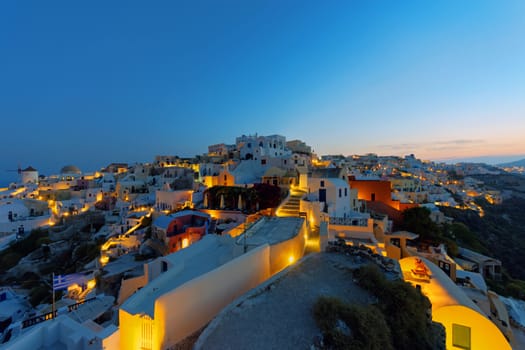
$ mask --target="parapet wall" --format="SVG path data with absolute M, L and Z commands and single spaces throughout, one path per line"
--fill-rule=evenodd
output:
M 207 323 L 227 305 L 239 296 L 263 282 L 270 277 L 270 247 L 266 244 L 251 251 L 195 279 L 188 282 L 157 299 L 155 303 L 155 339 L 152 349 L 163 349 L 176 343 L 201 328 Z

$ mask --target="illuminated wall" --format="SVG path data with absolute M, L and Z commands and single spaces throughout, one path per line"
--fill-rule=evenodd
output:
M 115 349 L 119 349 L 120 345 L 120 331 L 115 325 L 116 330 L 108 336 L 102 339 L 102 349 L 107 350 Z
M 139 349 L 151 349 L 153 337 L 151 336 L 151 332 L 154 327 L 152 321 L 147 314 L 141 315 L 131 315 L 120 307 L 119 312 L 120 336 L 119 349 L 128 349 L 132 350 Z M 149 344 L 149 347 L 144 346 Z
M 187 282 L 164 294 L 155 300 L 153 319 L 144 314 L 138 314 L 132 315 L 121 308 L 119 312 L 120 332 L 120 349 L 164 349 L 172 346 L 205 325 L 219 312 L 236 298 L 255 287 L 302 257 L 304 253 L 306 229 L 306 224 L 304 220 L 297 234 L 288 240 L 271 245 L 265 244 L 250 251 L 201 276 Z M 146 265 L 145 270 L 150 281 L 160 274 L 161 259 Z M 130 291 L 143 281 L 138 279 L 130 284 Z M 169 265 L 169 270 L 186 268 L 181 265 L 173 266 Z
M 404 177 L 399 178 L 393 177 L 388 179 L 389 180 L 393 189 L 396 189 L 400 191 L 411 192 L 415 191 L 415 190 L 417 186 L 417 182 L 414 178 Z
M 122 280 L 117 301 L 117 304 L 120 305 L 130 297 L 134 293 L 141 288 L 147 284 L 148 280 L 148 276 L 146 274 L 132 278 L 122 279 Z
M 270 271 L 272 275 L 282 270 L 292 263 L 302 258 L 304 253 L 306 232 L 306 221 L 303 221 L 301 228 L 296 236 L 290 239 L 270 246 Z
M 301 199 L 300 204 L 300 211 L 306 213 L 309 223 L 311 227 L 318 226 L 324 219 L 328 220 L 328 214 L 323 212 L 321 205 L 325 205 L 317 201 L 310 201 Z
M 375 201 L 379 201 L 391 206 L 397 209 L 397 206 L 393 206 L 391 195 L 391 185 L 390 181 L 378 180 L 349 180 L 350 187 L 358 191 L 358 200 Z
M 374 201 L 381 202 L 397 210 L 401 211 L 418 206 L 417 204 L 411 203 L 401 203 L 396 200 L 392 200 L 391 187 L 390 181 L 378 180 L 349 180 L 350 186 L 353 189 L 357 189 L 358 200 Z
M 223 308 L 237 297 L 266 280 L 271 275 L 269 266 L 270 254 L 270 248 L 267 244 L 253 250 L 229 262 L 224 265 L 181 286 L 157 299 L 155 303 L 155 329 L 153 345 L 152 349 L 163 349 L 174 344 L 199 329 L 207 323 Z M 136 347 L 121 347 L 121 349 L 135 349 Z
M 308 175 L 306 171 L 305 172 L 301 172 L 299 176 L 299 186 L 298 184 L 299 189 L 303 191 L 307 191 L 308 181 Z
M 218 175 L 213 175 L 203 176 L 203 182 L 206 187 L 210 188 L 216 186 L 235 186 L 235 177 L 229 171 L 223 170 L 221 171 L 220 171 Z
M 433 320 L 444 325 L 446 329 L 446 349 L 486 349 L 511 350 L 511 347 L 499 329 L 488 319 L 479 313 L 467 307 L 459 305 L 441 307 L 433 313 Z
M 320 201 L 320 191 L 325 190 L 325 199 L 328 214 L 333 217 L 343 217 L 352 209 L 351 202 L 351 194 L 350 187 L 346 181 L 336 178 L 322 178 L 310 177 L 308 180 L 308 198 L 313 201 Z
M 443 324 L 446 330 L 446 349 L 473 349 L 487 349 L 510 350 L 511 348 L 508 342 L 501 332 L 493 322 L 487 318 L 479 308 L 439 267 L 423 257 L 407 257 L 399 261 L 405 280 L 420 287 L 423 294 L 427 296 L 432 304 L 432 320 Z M 428 280 L 414 279 L 412 271 L 417 268 L 417 260 L 423 262 L 429 276 Z
M 192 195 L 193 190 L 187 190 L 169 191 L 157 190 L 155 194 L 156 200 L 156 208 L 160 210 L 173 210 L 180 206 L 184 205 L 184 202 L 191 201 Z
M 230 219 L 238 223 L 242 223 L 246 221 L 247 219 L 247 215 L 239 211 L 227 210 L 202 209 L 198 210 L 203 213 L 205 213 L 211 216 L 211 218 L 225 220 Z

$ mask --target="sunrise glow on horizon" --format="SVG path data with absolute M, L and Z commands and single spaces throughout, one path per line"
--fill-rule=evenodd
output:
M 173 154 L 187 157 L 205 153 L 209 144 L 232 143 L 239 134 L 284 135 L 288 140 L 302 139 L 319 154 L 361 154 L 398 155 L 415 154 L 418 158 L 431 160 L 472 159 L 479 157 L 506 159 L 525 155 L 525 3 L 521 1 L 449 1 L 423 4 L 417 1 L 338 2 L 308 3 L 297 1 L 236 1 L 188 3 L 166 2 L 153 5 L 139 2 L 102 3 L 36 2 L 29 5 L 16 2 L 0 4 L 0 74 L 0 109 L 2 128 L 0 168 L 13 169 L 20 163 L 49 171 L 71 163 L 83 169 L 96 169 L 113 161 L 138 162 L 151 160 L 156 154 Z

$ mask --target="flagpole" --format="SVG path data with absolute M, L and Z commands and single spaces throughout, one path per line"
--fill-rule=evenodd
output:
M 55 276 L 53 271 L 52 276 L 53 279 L 52 282 L 52 316 L 53 321 L 55 317 L 55 286 L 54 284 L 55 280 Z

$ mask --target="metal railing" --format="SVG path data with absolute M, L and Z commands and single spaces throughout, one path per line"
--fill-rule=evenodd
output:
M 53 311 L 39 315 L 33 317 L 22 321 L 22 329 L 32 326 L 57 317 L 57 315 L 58 311 L 56 309 L 53 313 Z M 96 299 L 96 297 L 93 297 L 68 306 L 68 312 L 71 312 L 76 310 L 80 307 L 79 306 L 92 301 Z

